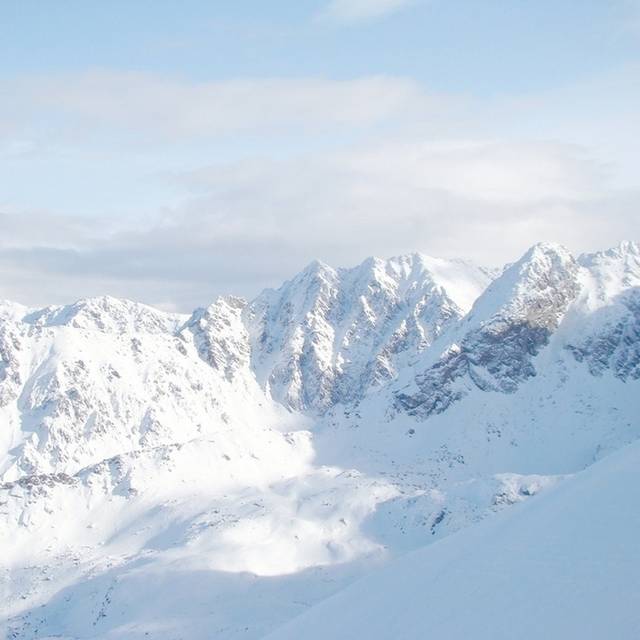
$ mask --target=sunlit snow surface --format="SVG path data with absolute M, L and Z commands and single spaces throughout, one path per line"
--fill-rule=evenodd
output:
M 371 573 L 269 636 L 269 640 L 368 638 L 372 640 L 429 638 L 507 640 L 614 638 L 631 640 L 640 636 L 640 544 L 640 509 L 640 446 L 635 442 L 585 470 L 540 497 L 431 545 L 390 562 L 385 568 Z
M 539 244 L 492 282 L 490 272 L 465 264 L 412 255 L 338 271 L 316 262 L 277 291 L 267 291 L 250 303 L 227 297 L 189 316 L 170 315 L 132 302 L 108 298 L 85 300 L 71 306 L 32 311 L 9 302 L 0 305 L 0 629 L 10 638 L 180 638 L 345 637 L 398 638 L 605 637 L 605 620 L 615 618 L 609 637 L 638 638 L 638 547 L 637 439 L 640 434 L 640 250 L 626 242 L 616 249 L 576 259 L 557 245 Z M 581 601 L 589 615 L 578 616 Z

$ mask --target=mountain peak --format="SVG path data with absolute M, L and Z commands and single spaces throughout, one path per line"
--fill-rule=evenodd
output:
M 61 306 L 52 306 L 30 312 L 24 317 L 24 321 L 35 326 L 67 326 L 110 333 L 129 333 L 133 332 L 154 333 L 173 332 L 183 319 L 180 315 L 163 312 L 151 306 L 125 299 L 105 295 L 100 297 L 83 298 L 72 304 Z
M 540 242 L 533 245 L 529 248 L 518 262 L 521 264 L 543 260 L 553 260 L 565 262 L 574 260 L 569 250 L 562 244 L 550 242 Z
M 579 290 L 577 278 L 578 266 L 569 252 L 562 246 L 548 243 L 540 243 L 530 248 L 521 259 L 509 267 L 480 295 L 465 321 L 454 325 L 449 333 L 444 333 L 436 352 L 428 352 L 424 363 L 425 369 L 415 379 L 418 391 L 414 393 L 399 393 L 398 398 L 399 405 L 410 412 L 426 417 L 434 413 L 440 413 L 475 389 L 487 391 L 515 392 L 521 383 L 537 374 L 533 359 L 547 344 Z
M 301 278 L 315 277 L 324 277 L 335 274 L 335 269 L 320 259 L 314 259 L 305 266 L 303 270 L 296 276 Z
M 617 246 L 604 250 L 593 253 L 581 254 L 580 259 L 581 263 L 592 264 L 609 260 L 617 260 L 629 263 L 629 261 L 637 262 L 640 261 L 640 245 L 633 241 L 622 241 Z
M 631 254 L 635 256 L 640 256 L 640 244 L 634 241 L 623 241 L 619 243 L 617 248 L 620 252 L 624 254 Z
M 275 397 L 294 409 L 309 409 L 321 412 L 338 402 L 346 404 L 363 396 L 368 389 L 394 377 L 407 358 L 414 357 L 428 346 L 448 326 L 461 318 L 491 279 L 487 272 L 467 263 L 427 257 L 415 253 L 384 260 L 377 257 L 369 257 L 355 267 L 334 269 L 317 260 L 278 290 L 266 291 L 249 305 L 245 317 L 252 340 L 252 355 L 257 376 L 263 386 L 269 388 Z

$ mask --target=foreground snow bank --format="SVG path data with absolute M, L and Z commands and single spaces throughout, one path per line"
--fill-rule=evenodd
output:
M 640 637 L 640 463 L 640 443 L 635 443 L 608 457 L 542 495 L 489 520 L 401 558 L 357 582 L 267 637 L 271 640 L 366 638 L 370 640 L 427 638 L 509 640 L 612 638 L 622 640 Z

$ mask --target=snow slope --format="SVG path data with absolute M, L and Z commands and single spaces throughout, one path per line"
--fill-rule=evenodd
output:
M 627 446 L 543 495 L 428 547 L 401 557 L 328 599 L 266 638 L 270 640 L 367 638 L 371 640 L 431 638 L 509 640 L 515 637 L 523 640 L 611 638 L 631 640 L 640 636 L 640 544 L 640 509 L 640 444 Z

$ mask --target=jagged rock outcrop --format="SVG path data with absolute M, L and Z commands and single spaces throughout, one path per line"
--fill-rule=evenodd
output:
M 585 363 L 593 375 L 600 376 L 609 371 L 623 381 L 640 378 L 640 247 L 632 242 L 625 242 L 612 249 L 580 257 L 579 261 L 585 272 L 583 300 L 585 328 L 574 327 L 572 333 L 567 336 L 567 348 L 579 362 Z
M 321 412 L 338 403 L 346 404 L 359 400 L 370 388 L 384 383 L 395 377 L 399 369 L 427 348 L 438 336 L 466 313 L 477 296 L 491 280 L 491 273 L 463 262 L 442 260 L 415 254 L 387 260 L 369 259 L 354 269 L 335 269 L 315 261 L 300 274 L 277 290 L 266 291 L 247 307 L 245 318 L 251 337 L 253 366 L 259 381 L 268 389 L 273 397 L 293 409 Z
M 199 354 L 202 359 L 216 369 L 222 372 L 228 381 L 233 381 L 241 371 L 246 373 L 250 365 L 250 348 L 248 332 L 242 321 L 242 313 L 246 305 L 244 300 L 231 296 L 219 298 L 211 305 L 205 309 L 196 310 L 179 334 L 182 338 L 185 331 L 189 331 L 192 335 Z
M 163 312 L 127 301 L 104 298 L 83 301 L 67 307 L 53 307 L 34 312 L 12 305 L 4 305 L 0 325 L 0 417 L 3 426 L 0 477 L 11 480 L 25 475 L 62 472 L 69 473 L 106 458 L 135 450 L 184 442 L 228 430 L 231 423 L 248 434 L 269 425 L 278 409 L 264 397 L 249 367 L 249 343 L 240 316 L 243 304 L 236 299 L 222 299 L 189 318 Z
M 415 377 L 415 392 L 399 392 L 396 397 L 399 406 L 413 414 L 424 418 L 446 410 L 452 403 L 461 399 L 474 388 L 486 391 L 514 392 L 522 382 L 536 374 L 534 358 L 547 344 L 580 289 L 578 281 L 579 265 L 563 247 L 546 244 L 535 245 L 520 261 L 506 269 L 479 298 L 467 318 L 449 334 L 445 336 L 447 344 L 441 354 L 422 372 Z
M 251 421 L 266 411 L 265 424 L 283 407 L 317 416 L 336 406 L 350 407 L 400 377 L 392 401 L 396 409 L 422 419 L 442 412 L 474 391 L 512 393 L 537 374 L 537 358 L 553 339 L 560 347 L 558 358 L 568 357 L 584 365 L 594 376 L 611 374 L 622 381 L 640 379 L 640 249 L 632 242 L 575 260 L 565 248 L 548 244 L 537 245 L 493 281 L 491 273 L 463 262 L 434 259 L 416 254 L 387 260 L 369 259 L 353 269 L 335 269 L 316 261 L 277 290 L 267 290 L 250 303 L 228 296 L 188 316 L 167 313 L 133 302 L 106 297 L 84 300 L 69 306 L 30 310 L 12 303 L 0 304 L 0 411 L 4 426 L 0 473 L 6 481 L 30 474 L 70 472 L 120 453 L 183 442 Z

